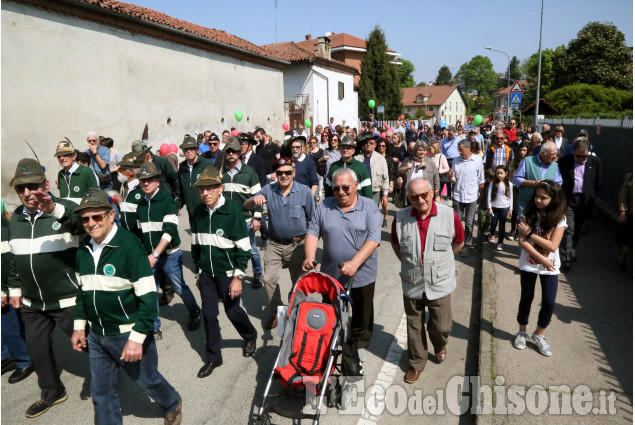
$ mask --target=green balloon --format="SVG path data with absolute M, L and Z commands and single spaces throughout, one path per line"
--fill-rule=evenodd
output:
M 368 101 L 368 106 L 372 109 L 374 108 L 376 104 L 374 100 L 373 101 L 372 99 Z
M 311 120 L 307 119 L 306 119 L 304 123 L 306 128 L 310 128 L 312 124 Z
M 473 120 L 473 124 L 478 126 L 479 125 L 483 122 L 483 117 L 480 115 L 476 115 Z
M 243 118 L 243 112 L 239 110 L 235 112 L 235 119 L 240 122 Z

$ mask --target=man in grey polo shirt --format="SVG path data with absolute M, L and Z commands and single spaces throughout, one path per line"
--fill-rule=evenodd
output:
M 353 308 L 351 326 L 353 340 L 358 350 L 360 359 L 364 360 L 366 354 L 365 349 L 370 343 L 374 323 L 373 301 L 378 261 L 377 248 L 381 240 L 382 215 L 373 200 L 357 194 L 358 182 L 355 172 L 348 168 L 341 168 L 333 174 L 333 187 L 334 197 L 327 198 L 318 206 L 309 226 L 305 246 L 305 260 L 302 267 L 306 271 L 314 269 L 315 256 L 319 238 L 323 237 L 323 251 L 321 271 L 330 275 L 345 286 L 350 278 L 354 277 L 354 282 L 350 293 Z
M 264 258 L 264 283 L 270 307 L 271 316 L 264 328 L 271 329 L 277 327 L 278 322 L 276 313 L 278 306 L 282 306 L 281 293 L 278 283 L 281 268 L 288 267 L 293 284 L 302 274 L 302 261 L 304 257 L 304 240 L 306 236 L 308 224 L 312 217 L 315 209 L 313 194 L 310 188 L 294 181 L 295 173 L 295 160 L 286 157 L 275 160 L 272 166 L 278 181 L 261 188 L 257 194 L 246 200 L 244 205 L 247 210 L 252 210 L 256 207 L 261 207 L 267 202 L 269 214 L 269 236 L 267 240 Z
M 472 248 L 472 230 L 477 201 L 484 186 L 484 171 L 481 159 L 472 155 L 470 141 L 466 139 L 459 142 L 458 145 L 459 156 L 453 162 L 449 176 L 450 180 L 454 184 L 453 195 L 453 208 L 461 220 L 465 220 L 465 248 L 461 252 L 461 256 L 465 257 L 469 256 L 468 248 Z

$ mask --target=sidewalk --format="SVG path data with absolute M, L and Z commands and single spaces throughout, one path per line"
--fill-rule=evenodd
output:
M 529 341 L 525 350 L 516 350 L 511 342 L 518 329 L 516 317 L 520 293 L 520 276 L 518 270 L 518 242 L 505 240 L 504 251 L 498 252 L 483 238 L 483 259 L 481 329 L 479 369 L 482 385 L 501 385 L 493 398 L 494 411 L 478 415 L 478 424 L 548 423 L 552 424 L 605 423 L 633 423 L 633 307 L 632 272 L 621 272 L 616 264 L 617 252 L 614 228 L 597 220 L 586 224 L 586 235 L 582 237 L 577 252 L 577 261 L 570 272 L 560 275 L 555 311 L 546 333 L 553 351 L 552 357 L 542 357 L 533 343 Z M 529 335 L 535 328 L 541 299 L 540 284 L 538 280 L 528 328 Z M 580 397 L 573 396 L 568 408 L 567 402 L 576 387 L 586 385 L 590 390 L 588 407 L 589 413 L 584 412 L 585 402 L 580 403 Z M 616 395 L 615 414 L 610 414 L 611 391 Z M 520 397 L 510 396 L 510 389 L 519 391 Z M 605 402 L 608 413 L 604 412 L 601 402 Z M 534 384 L 543 387 L 529 390 Z

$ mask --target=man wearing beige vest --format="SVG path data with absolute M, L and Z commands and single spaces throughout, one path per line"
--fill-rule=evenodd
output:
M 446 359 L 446 346 L 452 325 L 451 302 L 451 294 L 456 286 L 456 277 L 454 256 L 463 246 L 465 236 L 462 224 L 457 214 L 450 208 L 440 203 L 434 202 L 434 191 L 427 180 L 418 177 L 409 182 L 406 189 L 410 206 L 398 212 L 392 226 L 391 241 L 394 252 L 401 262 L 401 274 L 404 308 L 407 316 L 408 352 L 410 367 L 404 378 L 406 383 L 415 383 L 425 368 L 428 355 L 428 344 L 424 324 L 426 307 L 429 313 L 429 319 L 427 331 L 434 348 L 436 360 L 440 363 Z

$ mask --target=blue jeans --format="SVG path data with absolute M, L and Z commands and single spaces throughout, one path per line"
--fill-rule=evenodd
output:
M 141 389 L 164 409 L 165 413 L 174 411 L 178 406 L 180 397 L 176 390 L 172 387 L 158 371 L 158 358 L 156 344 L 153 338 L 149 337 L 144 341 L 142 360 L 134 362 L 124 362 L 120 358 L 129 337 L 129 332 L 118 335 L 106 336 L 99 335 L 90 330 L 87 340 L 89 351 L 91 378 L 91 389 L 96 422 L 103 425 L 123 424 L 123 422 L 117 393 L 118 369 L 122 368 Z
M 14 309 L 12 306 L 8 305 L 2 309 L 1 318 L 1 337 L 2 361 L 6 360 L 9 356 L 13 357 L 17 368 L 24 368 L 31 365 L 31 361 L 27 349 L 24 337 L 24 325 L 21 318 L 21 311 Z
M 262 274 L 263 271 L 261 261 L 260 255 L 256 243 L 255 236 L 255 232 L 250 228 L 252 221 L 246 223 L 250 241 L 251 249 L 252 269 L 254 274 Z
M 192 292 L 189 287 L 185 282 L 183 276 L 183 255 L 181 249 L 169 255 L 160 256 L 152 270 L 158 291 L 162 275 L 172 286 L 175 293 L 179 295 L 189 312 L 199 311 L 200 309 Z M 158 314 L 154 324 L 154 331 L 161 330 L 161 322 Z M 158 296 L 157 298 L 157 311 L 158 309 Z
M 509 208 L 492 208 L 493 213 L 491 222 L 490 233 L 493 237 L 495 235 L 496 227 L 499 224 L 499 232 L 498 243 L 502 244 L 504 240 L 506 219 L 509 212 Z

